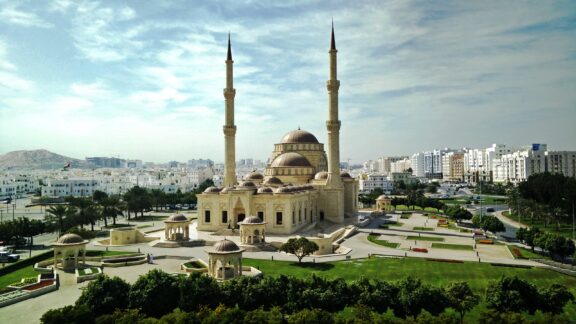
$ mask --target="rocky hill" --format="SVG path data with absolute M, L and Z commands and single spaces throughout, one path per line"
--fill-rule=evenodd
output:
M 76 159 L 53 153 L 43 149 L 38 150 L 25 150 L 9 152 L 5 154 L 0 154 L 0 169 L 56 169 L 63 168 L 69 161 L 72 168 L 86 168 L 90 166 L 83 160 Z

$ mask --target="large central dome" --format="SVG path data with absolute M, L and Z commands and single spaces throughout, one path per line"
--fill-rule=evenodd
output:
M 304 130 L 297 129 L 288 133 L 282 138 L 281 143 L 319 143 L 316 137 L 311 133 Z
M 280 155 L 272 162 L 271 166 L 274 167 L 311 167 L 311 165 L 307 159 L 299 153 L 292 152 L 288 152 Z

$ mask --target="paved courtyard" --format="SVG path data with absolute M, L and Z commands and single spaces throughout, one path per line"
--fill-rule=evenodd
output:
M 538 263 L 527 260 L 514 260 L 504 245 L 477 245 L 474 251 L 467 251 L 431 248 L 433 242 L 407 239 L 408 236 L 423 236 L 440 237 L 444 239 L 443 243 L 474 246 L 474 242 L 471 233 L 462 233 L 457 230 L 437 227 L 438 220 L 417 213 L 406 219 L 397 219 L 403 226 L 392 226 L 388 229 L 379 229 L 378 225 L 395 218 L 377 218 L 367 228 L 359 229 L 359 233 L 345 240 L 341 245 L 350 251 L 346 254 L 337 254 L 325 256 L 312 256 L 304 258 L 304 261 L 326 262 L 344 260 L 348 258 L 364 258 L 374 254 L 397 256 L 452 259 L 472 261 L 490 262 L 544 266 Z M 156 267 L 171 273 L 181 272 L 180 265 L 188 258 L 208 259 L 208 255 L 205 251 L 206 247 L 186 247 L 168 248 L 154 247 L 153 242 L 124 246 L 109 247 L 109 249 L 154 254 L 156 263 L 116 268 L 103 268 L 107 275 L 120 277 L 131 283 L 136 281 L 139 276 Z M 76 284 L 74 275 L 59 271 L 61 285 L 59 290 L 0 309 L 0 322 L 7 323 L 13 321 L 19 321 L 23 323 L 35 323 L 46 310 L 73 304 L 80 295 L 87 283 Z M 296 261 L 294 256 L 278 252 L 245 252 L 244 258 Z M 136 222 L 143 230 L 152 231 L 160 238 L 163 233 L 163 223 L 157 220 L 148 222 Z M 401 244 L 395 249 L 381 246 L 368 241 L 367 236 L 371 233 L 380 234 L 381 239 Z M 196 237 L 216 241 L 225 236 L 215 236 L 205 232 L 196 232 Z M 102 250 L 107 248 L 92 241 L 87 249 Z M 420 253 L 408 250 L 412 247 L 423 247 L 428 249 L 429 253 Z M 272 236 L 270 240 L 285 240 L 289 236 Z M 431 231 L 415 230 L 414 227 L 426 227 L 435 229 Z M 238 242 L 238 236 L 231 236 L 227 238 Z M 194 222 L 190 229 L 195 229 Z

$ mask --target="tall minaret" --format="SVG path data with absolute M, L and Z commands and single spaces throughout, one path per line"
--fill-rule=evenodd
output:
M 326 213 L 325 217 L 329 220 L 336 223 L 342 223 L 344 220 L 344 185 L 340 176 L 339 132 L 341 123 L 338 117 L 338 92 L 340 83 L 337 79 L 337 52 L 335 42 L 333 22 L 332 24 L 331 43 L 329 52 L 330 64 L 330 78 L 327 82 L 327 88 L 329 96 L 329 108 L 328 119 L 326 122 L 328 133 L 328 175 L 326 185 L 324 191 L 326 195 L 324 209 Z
M 228 44 L 228 48 L 226 64 L 226 87 L 223 91 L 225 100 L 225 123 L 223 127 L 223 131 L 225 136 L 225 169 L 223 186 L 227 187 L 235 185 L 237 182 L 236 175 L 235 152 L 235 142 L 236 126 L 234 123 L 234 100 L 236 91 L 233 87 L 233 64 L 231 48 L 230 35 L 229 33 Z
M 339 140 L 339 132 L 341 124 L 340 120 L 338 118 L 338 93 L 340 82 L 337 78 L 337 52 L 335 43 L 334 28 L 332 22 L 331 44 L 329 52 L 330 64 L 330 78 L 327 82 L 327 88 L 329 96 L 329 108 L 328 119 L 326 123 L 328 134 L 328 177 L 327 186 L 334 188 L 342 188 L 342 182 L 340 176 L 340 163 Z

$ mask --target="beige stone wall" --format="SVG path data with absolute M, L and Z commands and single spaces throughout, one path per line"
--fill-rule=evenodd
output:
M 226 229 L 229 223 L 233 226 L 237 224 L 239 213 L 246 216 L 259 216 L 267 223 L 265 227 L 266 233 L 275 234 L 291 234 L 309 225 L 317 219 L 317 210 L 318 192 L 311 190 L 304 192 L 264 194 L 255 194 L 251 191 L 240 192 L 234 191 L 223 194 L 216 194 L 204 193 L 198 196 L 198 230 L 213 231 Z M 277 213 L 282 213 L 282 221 L 280 225 L 277 221 Z M 223 211 L 227 212 L 228 222 L 223 222 Z M 206 211 L 210 211 L 210 222 L 206 222 Z

